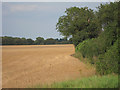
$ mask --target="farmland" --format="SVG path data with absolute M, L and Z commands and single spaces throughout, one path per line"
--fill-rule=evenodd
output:
M 95 68 L 92 67 L 81 62 L 76 58 L 75 58 L 71 55 L 75 53 L 74 47 L 75 46 L 71 44 L 67 44 L 65 45 L 18 45 L 2 46 L 2 87 L 5 88 L 27 88 L 27 87 L 36 85 L 40 84 L 42 85 L 47 84 L 51 84 L 55 82 L 59 82 L 67 80 L 72 80 L 83 77 L 87 77 L 90 76 L 95 75 Z

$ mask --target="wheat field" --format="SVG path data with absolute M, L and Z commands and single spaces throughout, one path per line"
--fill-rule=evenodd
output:
M 73 80 L 79 78 L 91 76 L 95 74 L 95 69 L 86 65 L 82 62 L 76 58 L 75 58 L 71 55 L 75 53 L 74 47 L 72 44 L 68 44 L 66 45 L 18 45 L 2 46 L 2 88 L 27 88 L 27 87 L 36 85 L 41 84 L 51 84 L 55 82 L 58 82 L 68 80 Z

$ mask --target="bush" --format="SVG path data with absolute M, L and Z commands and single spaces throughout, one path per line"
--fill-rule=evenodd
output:
M 90 58 L 88 59 L 91 64 L 96 64 L 96 68 L 98 72 L 98 73 L 102 74 L 117 73 L 118 73 L 118 63 L 119 57 L 118 46 L 118 42 L 117 37 L 118 39 L 117 35 L 118 37 L 118 29 L 115 28 L 117 27 L 111 27 L 108 25 L 109 26 L 105 28 L 105 32 L 104 30 L 101 35 L 97 38 L 89 39 L 84 41 L 78 45 L 77 44 L 76 51 L 76 52 L 80 52 L 84 58 Z M 96 57 L 99 59 L 94 59 L 94 57 Z
M 76 51 L 76 52 L 80 52 L 84 58 L 90 58 L 88 59 L 91 64 L 96 64 L 96 68 L 98 72 L 98 73 L 102 74 L 117 73 L 118 73 L 118 62 L 119 58 L 118 45 L 117 35 L 115 32 L 117 31 L 113 30 L 110 30 L 108 29 L 102 33 L 101 36 L 97 37 L 99 38 L 89 39 L 84 41 L 78 45 L 77 44 Z M 92 57 L 100 57 L 97 60 Z M 116 39 L 116 43 L 115 41 Z
M 98 51 L 99 48 L 97 44 L 97 39 L 95 38 L 91 39 L 89 39 L 84 41 L 77 46 L 76 48 L 76 52 L 80 52 L 84 58 L 87 57 L 85 58 L 90 58 L 88 59 L 90 63 L 94 64 L 95 62 L 96 61 L 92 58 L 98 56 L 99 54 L 99 49 Z
M 102 32 L 102 33 L 98 38 L 94 38 L 83 41 L 83 42 L 76 46 L 76 52 L 82 52 L 80 53 L 84 56 L 82 57 L 86 57 L 92 59 L 94 56 L 97 57 L 101 54 L 107 53 L 105 52 L 113 45 L 117 38 L 117 29 L 116 29 L 113 27 L 106 27 L 104 32 Z M 92 63 L 96 63 L 94 62 L 92 61 Z
M 100 55 L 98 60 L 96 64 L 96 70 L 101 74 L 117 73 L 118 73 L 118 64 L 119 58 L 118 45 L 118 39 L 111 48 L 104 54 Z

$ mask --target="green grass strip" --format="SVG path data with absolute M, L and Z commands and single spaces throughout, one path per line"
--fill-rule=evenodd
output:
M 95 76 L 83 78 L 82 79 L 72 80 L 62 82 L 54 83 L 50 85 L 42 85 L 44 86 L 38 85 L 33 88 L 118 88 L 118 76 L 116 75 L 106 75 L 104 76 Z

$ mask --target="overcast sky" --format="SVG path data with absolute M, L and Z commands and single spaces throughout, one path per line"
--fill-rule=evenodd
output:
M 39 2 L 35 3 L 31 2 L 22 2 L 24 3 L 18 2 L 19 3 L 11 2 L 3 2 L 2 5 L 2 35 L 5 36 L 20 37 L 31 38 L 35 40 L 36 37 L 42 37 L 46 39 L 47 38 L 62 38 L 62 36 L 57 32 L 55 28 L 56 28 L 56 24 L 60 16 L 64 15 L 66 8 L 74 7 L 75 6 L 80 7 L 84 7 L 86 6 L 92 9 L 96 10 L 95 8 L 100 5 L 101 2 L 88 2 L 90 3 L 84 2 L 75 2 L 77 3 L 69 2 Z

